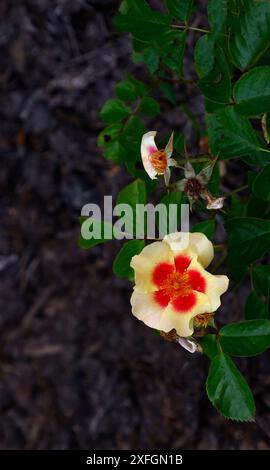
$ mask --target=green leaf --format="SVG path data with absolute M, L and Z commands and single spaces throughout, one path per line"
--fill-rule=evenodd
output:
M 118 98 L 124 101 L 135 101 L 137 97 L 136 87 L 135 86 L 132 82 L 127 79 L 125 79 L 117 84 L 116 87 L 116 94 Z
M 97 245 L 108 241 L 114 238 L 119 232 L 113 225 L 107 222 L 103 222 L 102 220 L 98 220 L 93 217 L 81 217 L 80 220 L 81 225 L 81 229 L 79 238 L 78 243 L 80 247 L 84 249 L 88 249 L 93 247 Z M 94 227 L 96 231 L 95 235 L 100 235 L 94 238 Z
M 265 200 L 260 199 L 254 194 L 253 189 L 253 184 L 257 177 L 257 174 L 253 171 L 249 171 L 248 174 L 248 184 L 250 191 L 252 191 L 247 202 L 246 209 L 246 216 L 250 217 L 265 218 L 266 213 L 269 211 L 269 203 Z
M 125 161 L 127 170 L 132 177 L 136 179 L 138 179 L 144 182 L 146 186 L 147 193 L 151 194 L 156 187 L 158 183 L 158 180 L 156 179 L 153 180 L 149 178 L 148 174 L 146 173 L 144 169 L 137 168 L 137 162 L 133 160 L 134 161 Z
M 158 212 L 156 218 L 156 224 L 159 228 L 159 232 L 164 236 L 172 231 L 169 226 L 169 215 L 170 205 L 176 205 L 177 207 L 175 211 L 171 210 L 170 217 L 170 221 L 172 225 L 176 227 L 180 227 L 181 221 L 181 205 L 183 202 L 183 192 L 174 191 L 176 192 L 171 192 L 162 197 L 159 202 L 160 203 L 165 205 L 167 210 L 167 219 L 161 217 L 160 218 Z
M 150 10 L 147 0 L 122 0 L 121 5 L 120 3 L 119 11 L 123 14 L 127 14 L 132 8 L 134 12 L 135 12 L 139 14 L 148 14 Z
M 256 65 L 261 66 L 268 66 L 270 62 L 270 49 L 268 48 L 260 57 L 256 64 Z
M 214 66 L 214 43 L 208 34 L 200 37 L 196 44 L 194 52 L 194 56 L 196 71 L 199 77 L 201 78 L 210 73 Z
M 171 103 L 175 105 L 176 103 L 176 96 L 172 84 L 168 83 L 161 83 L 160 82 L 159 87 L 163 94 L 166 99 Z
M 221 34 L 224 27 L 226 21 L 227 11 L 227 1 L 225 0 L 209 0 L 207 5 L 208 19 L 211 29 L 211 36 L 214 41 L 218 39 Z
M 142 54 L 142 56 L 143 60 L 147 66 L 151 74 L 153 74 L 158 70 L 159 66 L 160 58 L 160 54 L 158 50 L 156 48 L 152 47 L 147 47 L 149 48 L 145 48 Z
M 235 260 L 235 263 L 246 265 L 252 263 L 263 255 L 270 247 L 270 221 L 249 217 L 237 218 L 227 220 L 225 223 L 225 227 L 228 233 L 229 247 L 228 255 L 231 260 Z
M 234 63 L 239 69 L 243 70 L 257 62 L 260 57 L 269 46 L 270 40 L 270 4 L 269 0 L 248 0 L 243 11 L 241 13 L 233 31 L 230 42 L 230 50 Z
M 264 67 L 256 67 L 245 74 L 239 79 L 234 88 L 234 96 L 236 104 L 236 111 L 247 116 L 258 116 L 269 111 L 270 107 L 270 67 Z
M 254 291 L 251 291 L 246 301 L 245 308 L 245 319 L 248 320 L 252 320 L 256 319 L 267 318 L 268 314 L 266 306 L 257 295 Z
M 121 121 L 129 116 L 131 111 L 130 110 L 121 100 L 117 99 L 109 99 L 103 106 L 100 112 L 100 115 L 102 119 L 105 123 L 109 124 Z
M 125 150 L 121 144 L 117 141 L 113 141 L 113 142 L 107 144 L 104 148 L 103 154 L 105 158 L 111 160 L 115 163 L 121 163 L 125 160 L 126 156 L 126 154 Z
M 183 63 L 186 41 L 186 33 L 180 30 L 176 31 L 174 30 L 167 33 L 166 38 L 162 46 L 161 53 L 161 58 L 163 63 L 168 67 L 178 74 L 182 74 Z
M 140 149 L 142 135 L 143 135 L 145 131 L 145 127 L 141 120 L 135 115 L 131 116 L 124 126 L 119 136 L 119 140 L 120 144 L 124 147 L 125 151 L 125 160 L 127 163 L 131 161 L 136 161 L 140 160 L 141 156 Z
M 210 181 L 207 186 L 210 192 L 213 196 L 218 196 L 219 192 L 220 182 L 220 176 L 219 165 L 217 164 L 215 164 Z
M 227 10 L 228 21 L 227 22 L 230 27 L 233 30 L 237 30 L 237 27 L 239 20 L 240 15 L 243 14 L 247 1 L 248 0 L 227 0 L 228 7 Z
M 254 265 L 252 271 L 252 277 L 255 289 L 262 293 L 265 297 L 268 297 L 270 290 L 270 266 L 268 265 Z
M 103 147 L 105 147 L 109 142 L 117 140 L 118 138 L 122 128 L 122 124 L 116 123 L 115 123 L 103 129 L 103 130 L 98 136 L 97 142 L 98 146 Z
M 232 90 L 231 85 L 230 70 L 224 53 L 221 48 L 216 48 L 215 52 L 215 56 L 214 65 L 209 73 L 201 78 L 198 83 L 198 86 L 206 98 L 217 103 L 224 104 L 229 103 L 231 99 L 231 94 Z
M 131 183 L 122 189 L 119 193 L 117 199 L 117 204 L 119 204 L 123 203 L 128 204 L 132 207 L 135 207 L 136 204 L 145 204 L 146 202 L 146 195 L 145 184 L 140 180 L 135 180 L 135 181 Z
M 231 203 L 228 210 L 227 211 L 226 216 L 226 220 L 229 219 L 231 219 L 237 217 L 245 217 L 246 215 L 246 204 L 242 201 L 241 197 L 240 199 L 237 195 L 232 195 L 231 198 Z
M 139 97 L 141 97 L 145 95 L 149 92 L 149 89 L 147 85 L 143 82 L 137 79 L 132 75 L 128 75 L 127 79 L 134 87 L 136 92 L 136 96 Z
M 265 163 L 266 157 L 269 161 L 268 153 L 263 154 L 257 135 L 247 118 L 236 113 L 232 106 L 230 106 L 220 110 L 215 114 L 207 115 L 207 124 L 208 128 L 209 144 L 213 155 L 219 155 L 222 159 L 226 159 L 236 157 L 252 156 L 251 161 Z
M 151 44 L 144 42 L 146 41 L 141 41 L 133 37 L 132 42 L 134 52 L 133 55 L 133 61 L 136 63 L 140 62 L 144 62 L 148 68 L 150 73 L 153 74 L 157 71 L 159 67 L 160 57 L 160 47 L 156 44 Z
M 174 137 L 174 148 L 179 154 L 183 155 L 185 151 L 185 136 L 182 134 L 178 132 L 175 132 Z
M 145 1 L 143 6 L 141 0 L 138 2 L 129 2 L 129 8 L 124 12 L 119 12 L 114 21 L 118 31 L 123 32 L 130 32 L 133 36 L 133 37 L 146 42 L 156 41 L 157 43 L 162 44 L 164 39 L 164 35 L 170 30 L 170 15 L 165 15 L 158 11 L 152 10 Z
M 270 202 L 270 164 L 266 166 L 265 166 L 260 173 L 256 177 L 252 187 L 254 195 L 259 199 L 261 199 L 265 201 Z
M 181 21 L 186 23 L 188 20 L 192 12 L 193 2 L 193 0 L 166 0 L 166 5 L 169 12 L 172 16 L 174 18 Z
M 210 400 L 222 415 L 230 419 L 240 421 L 254 421 L 255 409 L 254 399 L 251 391 L 245 379 L 229 356 L 222 354 L 217 354 L 212 361 L 206 385 L 207 393 Z
M 266 214 L 269 210 L 269 203 L 260 199 L 259 199 L 252 194 L 251 194 L 248 200 L 248 202 L 246 206 L 246 216 L 251 217 L 264 218 Z
M 232 280 L 235 281 L 235 285 L 237 285 L 241 282 L 242 282 L 245 276 L 247 275 L 248 271 L 248 266 L 244 265 L 240 265 L 237 261 L 238 260 L 229 256 L 228 255 L 227 262 L 228 266 L 231 276 Z
M 158 115 L 160 112 L 160 108 L 159 103 L 153 98 L 148 96 L 144 96 L 140 104 L 139 111 L 146 116 L 150 117 L 154 117 Z
M 255 319 L 253 320 L 243 321 L 226 325 L 219 331 L 220 342 L 221 346 L 225 353 L 235 356 L 253 356 L 261 353 L 270 347 L 270 320 L 264 319 Z
M 194 232 L 199 232 L 203 233 L 210 239 L 212 238 L 215 232 L 215 220 L 213 219 L 209 219 L 202 222 L 198 223 L 193 226 L 191 231 Z
M 217 335 L 212 334 L 208 334 L 199 338 L 199 342 L 202 348 L 204 354 L 211 360 L 219 353 L 217 345 L 216 336 Z
M 103 147 L 103 151 L 104 157 L 113 161 L 116 163 L 120 163 L 124 161 L 126 157 L 126 152 L 124 148 L 119 141 L 119 137 L 122 130 L 123 124 L 116 123 L 106 127 L 99 135 L 97 140 L 98 146 Z
M 125 218 L 127 219 L 126 230 L 130 235 L 139 235 L 144 236 L 145 226 L 144 220 L 140 223 L 136 217 L 136 204 L 146 204 L 146 186 L 144 182 L 140 180 L 135 180 L 120 191 L 117 198 L 117 204 L 127 204 L 131 208 L 132 212 L 132 216 Z
M 134 275 L 133 270 L 130 265 L 131 260 L 133 256 L 140 253 L 144 247 L 145 244 L 143 240 L 131 240 L 126 242 L 121 249 L 117 255 L 114 261 L 113 266 L 113 270 L 116 275 L 120 277 L 126 277 L 131 280 L 133 279 Z
M 215 102 L 216 101 L 209 100 L 209 99 L 205 97 L 205 107 L 206 113 L 212 114 L 227 106 L 227 104 L 223 104 Z

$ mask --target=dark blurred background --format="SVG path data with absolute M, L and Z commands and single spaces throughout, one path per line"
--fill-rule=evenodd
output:
M 129 300 L 132 287 L 127 281 L 117 279 L 112 273 L 112 262 L 119 246 L 114 241 L 85 252 L 77 246 L 79 216 L 82 205 L 88 202 L 102 202 L 104 194 L 116 194 L 130 179 L 124 169 L 113 165 L 104 159 L 96 144 L 97 134 L 103 129 L 98 113 L 104 101 L 113 95 L 114 85 L 129 71 L 136 71 L 138 79 L 145 73 L 141 67 L 131 65 L 129 37 L 116 35 L 111 22 L 120 2 L 113 0 L 0 0 L 0 86 L 1 218 L 0 249 L 0 449 L 268 449 L 270 440 L 270 370 L 268 353 L 239 363 L 254 392 L 258 410 L 258 422 L 250 424 L 232 423 L 219 416 L 206 397 L 204 385 L 208 365 L 206 358 L 191 355 L 173 344 L 165 342 L 131 315 Z M 235 319 L 241 317 L 246 290 L 227 292 L 219 319 Z M 156 127 L 176 128 L 190 137 L 191 124 L 179 108 L 166 113 L 166 108 Z M 188 102 L 200 120 L 204 106 L 196 91 L 187 84 L 178 89 L 179 102 Z M 200 1 L 200 10 L 194 19 L 194 25 L 204 25 L 205 19 L 202 8 L 206 2 Z

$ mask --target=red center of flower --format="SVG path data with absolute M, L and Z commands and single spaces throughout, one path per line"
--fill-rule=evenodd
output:
M 164 174 L 165 171 L 167 167 L 167 158 L 166 154 L 164 150 L 156 150 L 150 154 L 150 160 L 152 165 L 158 174 Z
M 188 269 L 191 259 L 186 256 L 181 255 L 177 257 L 176 256 L 174 264 L 163 262 L 158 264 L 153 271 L 153 282 L 159 289 L 154 293 L 154 299 L 161 307 L 165 307 L 170 303 L 177 312 L 181 313 L 185 313 L 191 310 L 195 306 L 197 299 L 197 292 L 205 292 L 206 288 L 206 281 L 199 271 L 195 269 Z

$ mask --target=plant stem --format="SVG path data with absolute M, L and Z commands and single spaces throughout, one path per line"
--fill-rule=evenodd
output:
M 250 283 L 252 291 L 256 292 L 255 291 L 255 289 L 253 281 L 253 265 L 251 264 L 248 269 L 249 269 Z
M 209 162 L 210 158 L 208 157 L 197 157 L 193 158 L 190 158 L 187 160 L 191 163 L 198 163 Z
M 171 25 L 172 28 L 179 29 L 186 31 L 191 30 L 189 31 L 193 31 L 205 33 L 209 33 L 209 30 L 204 29 L 195 27 L 193 27 L 185 25 L 173 25 L 175 24 Z
M 171 79 L 163 77 L 158 77 L 159 82 L 163 83 L 167 83 L 176 84 L 183 83 L 196 85 L 196 81 L 191 79 L 187 79 L 183 77 L 180 77 L 176 79 Z
M 245 190 L 248 189 L 249 186 L 248 185 L 244 185 L 240 187 L 233 190 L 229 192 L 224 194 L 223 196 L 226 197 L 228 197 L 232 195 Z
M 213 245 L 216 252 L 217 251 L 222 251 L 227 248 L 225 244 L 215 244 L 217 245 Z
M 210 155 L 208 156 L 200 156 L 188 158 L 184 160 L 177 160 L 177 163 L 180 165 L 185 165 L 186 162 L 187 164 L 187 161 L 191 163 L 201 163 L 208 162 L 212 161 L 212 157 Z M 180 155 L 179 153 L 178 155 Z
M 223 254 L 212 270 L 212 273 L 214 273 L 221 267 L 227 256 L 227 250 L 225 250 Z
M 262 128 L 263 132 L 264 138 L 268 146 L 270 143 L 270 138 L 267 127 L 267 114 L 265 113 L 262 118 L 261 121 Z

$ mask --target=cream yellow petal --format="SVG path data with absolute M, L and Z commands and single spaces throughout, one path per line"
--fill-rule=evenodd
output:
M 157 173 L 155 169 L 151 163 L 151 158 L 150 160 L 151 153 L 152 153 L 158 150 L 155 141 L 156 131 L 151 131 L 143 135 L 141 143 L 141 155 L 144 168 L 147 173 L 151 179 L 156 179 Z
M 195 252 L 198 256 L 198 260 L 200 264 L 204 267 L 206 267 L 210 264 L 213 259 L 214 255 L 214 248 L 212 242 L 202 233 L 196 232 L 194 233 L 190 233 L 190 249 Z
M 168 243 L 175 256 L 181 254 L 190 256 L 192 258 L 198 258 L 201 263 L 208 261 L 207 254 L 203 256 L 202 250 L 198 249 L 198 248 L 202 248 L 202 244 L 198 247 L 198 243 L 195 243 L 198 241 L 198 237 L 194 237 L 192 233 L 186 232 L 176 232 L 165 236 L 163 240 L 166 243 Z M 208 248 L 208 244 L 206 244 L 206 248 Z M 204 236 L 207 240 L 209 239 Z M 211 242 L 208 243 L 212 245 Z M 201 235 L 203 234 L 198 234 Z
M 206 289 L 205 293 L 210 301 L 211 309 L 207 313 L 215 312 L 221 304 L 220 296 L 227 291 L 229 284 L 229 278 L 225 275 L 214 275 L 204 270 L 195 258 L 194 258 L 189 266 L 188 271 L 194 269 L 197 271 L 199 271 L 204 278 L 206 282 Z M 205 312 L 200 312 L 203 313 Z
M 155 242 L 151 244 L 146 246 L 139 255 L 135 255 L 132 259 L 130 265 L 134 269 L 135 275 L 135 290 L 142 293 L 153 292 L 157 287 L 153 284 L 152 279 L 153 270 L 159 263 L 164 262 L 174 265 L 174 257 L 169 245 L 163 242 Z
M 207 273 L 206 277 L 207 287 L 206 294 L 208 297 L 211 303 L 211 311 L 214 312 L 220 307 L 221 303 L 221 301 L 220 296 L 226 292 L 228 288 L 229 284 L 229 280 L 227 276 L 225 275 L 213 275 L 209 273 Z
M 158 305 L 153 299 L 153 294 L 141 293 L 134 290 L 134 291 L 131 297 L 131 301 L 132 311 L 133 315 L 143 322 L 148 326 L 152 328 L 159 329 L 160 321 L 163 310 L 163 308 Z
M 192 335 L 193 331 L 193 318 L 200 313 L 204 313 L 210 310 L 210 305 L 207 296 L 201 293 L 196 293 L 197 299 L 196 305 L 193 308 L 189 313 L 180 313 L 175 311 L 173 307 L 169 304 L 165 309 L 159 305 L 154 299 L 152 293 L 142 293 L 134 290 L 131 299 L 132 312 L 135 317 L 142 321 L 148 326 L 165 332 L 168 332 L 175 329 L 180 337 L 187 337 Z
M 185 250 L 190 250 L 198 256 L 198 260 L 203 267 L 207 267 L 211 262 L 214 256 L 214 250 L 212 242 L 202 233 L 197 232 L 193 233 L 185 232 L 177 232 L 164 236 L 164 242 L 168 243 L 173 251 L 177 254 L 181 253 Z
M 175 253 L 173 254 L 178 254 L 186 250 L 190 247 L 190 235 L 192 235 L 188 232 L 176 232 L 167 235 L 164 237 L 163 242 L 168 244 L 173 252 Z
M 202 293 L 196 292 L 196 303 L 192 309 L 187 313 L 181 313 L 176 311 L 170 303 L 165 309 L 164 309 L 160 320 L 159 329 L 166 332 L 170 331 L 171 329 L 175 329 L 179 336 L 183 337 L 187 337 L 192 335 L 193 331 L 193 319 L 197 314 L 205 313 L 210 311 L 211 307 L 208 297 Z

